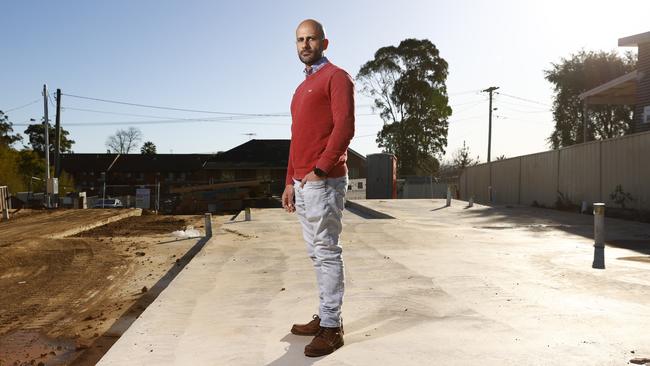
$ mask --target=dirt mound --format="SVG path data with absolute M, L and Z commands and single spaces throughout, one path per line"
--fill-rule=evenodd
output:
M 178 230 L 184 230 L 187 225 L 191 225 L 201 218 L 198 216 L 176 216 L 172 217 L 164 216 L 147 215 L 145 216 L 133 216 L 74 235 L 76 237 L 118 237 L 141 236 L 161 234 L 168 234 Z
M 192 240 L 168 240 L 172 232 L 190 225 L 202 228 L 203 216 L 133 216 L 81 233 L 75 238 L 52 238 L 48 236 L 109 219 L 126 210 L 88 210 L 73 210 L 24 211 L 22 216 L 0 224 L 0 344 L 0 365 L 67 365 L 86 366 L 95 365 L 104 353 L 155 298 L 164 287 L 158 284 L 171 273 L 184 267 L 183 257 L 197 242 Z

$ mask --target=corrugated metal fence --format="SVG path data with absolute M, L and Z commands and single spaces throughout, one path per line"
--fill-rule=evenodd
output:
M 535 203 L 549 207 L 554 206 L 560 195 L 578 206 L 583 200 L 590 204 L 594 202 L 604 202 L 609 206 L 617 206 L 610 197 L 620 185 L 623 192 L 630 194 L 634 201 L 627 204 L 628 208 L 650 210 L 650 131 L 602 141 L 596 141 L 541 153 L 522 156 L 466 168 L 460 176 L 461 198 L 466 200 L 473 196 L 476 202 L 488 204 L 489 198 L 488 187 L 492 187 L 493 203 L 530 205 Z

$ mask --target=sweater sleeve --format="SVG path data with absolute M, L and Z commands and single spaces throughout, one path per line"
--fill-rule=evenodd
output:
M 293 143 L 291 143 L 290 146 L 289 153 L 287 170 L 287 174 L 285 180 L 285 185 L 292 185 L 294 184 L 293 179 L 294 172 L 292 160 L 293 154 Z
M 354 85 L 350 76 L 345 71 L 341 70 L 334 73 L 330 81 L 330 98 L 331 110 L 333 118 L 333 129 L 324 151 L 317 162 L 316 167 L 328 173 L 339 161 L 346 153 L 350 142 L 354 134 L 355 129 L 354 125 L 355 121 L 354 110 Z

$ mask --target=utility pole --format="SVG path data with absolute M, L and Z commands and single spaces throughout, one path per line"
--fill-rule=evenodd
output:
M 483 92 L 489 92 L 489 122 L 488 143 L 488 147 L 487 160 L 489 168 L 489 178 L 488 193 L 488 197 L 489 203 L 493 203 L 492 175 L 491 154 L 491 138 L 492 122 L 492 118 L 493 106 L 492 108 L 493 92 L 500 88 L 498 87 L 492 86 L 482 91 Z
M 49 133 L 48 110 L 48 99 L 47 86 L 45 83 L 43 86 L 44 110 L 44 142 L 45 140 L 44 148 L 46 167 L 45 177 L 46 179 L 46 188 L 45 192 L 46 207 L 50 208 L 50 196 L 49 191 L 50 171 L 49 148 Z
M 57 88 L 56 95 L 56 104 L 55 137 L 55 142 L 56 146 L 55 151 L 55 177 L 58 178 L 60 177 L 61 165 L 60 161 L 61 147 L 61 128 L 60 124 L 61 110 L 61 90 Z
M 481 91 L 484 92 L 488 92 L 489 94 L 489 127 L 488 140 L 488 144 L 487 163 L 491 162 L 491 139 L 492 121 L 492 117 L 493 107 L 492 109 L 493 92 L 498 89 L 500 88 L 498 87 L 493 86 Z

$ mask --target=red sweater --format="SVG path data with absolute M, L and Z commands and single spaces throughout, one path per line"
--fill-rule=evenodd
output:
M 291 105 L 292 123 L 291 131 L 292 135 L 290 149 L 286 180 L 286 185 L 293 184 L 293 178 L 301 179 L 316 167 L 326 172 L 329 177 L 341 177 L 347 174 L 347 148 L 354 134 L 354 85 L 350 76 L 343 70 L 328 62 L 320 70 L 309 76 L 299 85 L 294 94 Z

